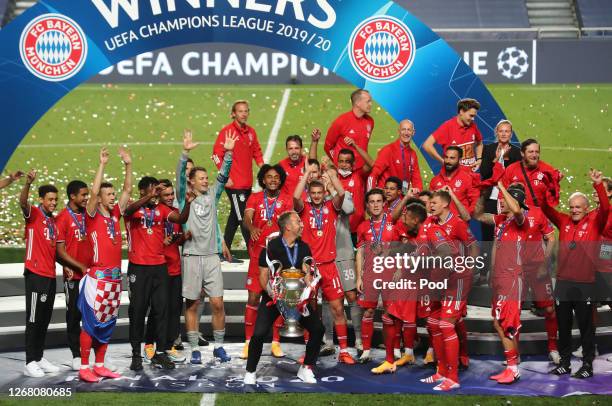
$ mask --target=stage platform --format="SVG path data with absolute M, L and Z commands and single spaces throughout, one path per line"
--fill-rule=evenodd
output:
M 242 343 L 233 343 L 225 346 L 232 358 L 230 363 L 221 364 L 212 360 L 212 346 L 202 348 L 204 364 L 200 366 L 182 365 L 171 371 L 162 371 L 145 364 L 144 370 L 138 373 L 128 370 L 131 352 L 128 344 L 110 345 L 108 356 L 124 377 L 93 384 L 82 383 L 78 380 L 77 373 L 69 369 L 71 355 L 67 349 L 54 349 L 45 351 L 46 358 L 62 367 L 59 373 L 38 379 L 23 377 L 24 352 L 12 352 L 0 353 L 0 366 L 3 372 L 0 376 L 0 393 L 7 393 L 10 388 L 42 387 L 49 388 L 71 387 L 74 392 L 144 392 L 159 391 L 170 392 L 233 393 L 266 392 L 396 393 L 440 394 L 432 390 L 433 385 L 423 384 L 418 380 L 431 375 L 434 370 L 420 366 L 421 358 L 417 358 L 417 365 L 402 367 L 394 374 L 375 376 L 369 371 L 384 359 L 384 350 L 373 349 L 374 361 L 366 365 L 352 365 L 338 364 L 334 356 L 320 358 L 315 371 L 318 381 L 316 385 L 304 384 L 295 377 L 299 366 L 296 361 L 304 352 L 304 344 L 283 344 L 286 357 L 278 359 L 269 356 L 269 345 L 264 345 L 264 354 L 257 370 L 258 382 L 256 386 L 245 386 L 242 381 L 246 361 L 237 358 L 242 349 Z M 501 385 L 487 378 L 502 369 L 501 356 L 482 356 L 472 357 L 469 369 L 460 373 L 461 388 L 449 393 L 454 394 L 489 395 L 547 396 L 557 397 L 581 394 L 612 395 L 612 363 L 605 360 L 609 354 L 599 356 L 594 363 L 595 377 L 585 380 L 576 379 L 569 376 L 558 377 L 547 374 L 552 365 L 541 357 L 524 356 L 520 366 L 521 380 L 513 385 Z M 571 365 L 574 371 L 580 366 L 579 360 L 574 360 Z

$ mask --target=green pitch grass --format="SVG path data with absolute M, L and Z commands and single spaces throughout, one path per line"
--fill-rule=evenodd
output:
M 191 154 L 197 164 L 212 169 L 211 152 L 218 130 L 230 121 L 229 112 L 231 104 L 238 99 L 248 99 L 251 104 L 250 124 L 257 130 L 262 149 L 266 148 L 284 90 L 290 88 L 291 94 L 271 160 L 275 162 L 284 157 L 284 138 L 290 134 L 301 134 L 308 144 L 309 135 L 313 127 L 320 127 L 324 133 L 337 115 L 349 109 L 350 86 L 245 86 L 111 85 L 83 85 L 69 94 L 54 107 L 34 126 L 10 160 L 5 171 L 37 169 L 39 174 L 34 187 L 44 183 L 55 183 L 63 193 L 69 180 L 78 178 L 90 183 L 97 167 L 99 147 L 107 144 L 114 152 L 119 145 L 128 144 L 134 156 L 134 181 L 145 175 L 174 179 L 174 171 L 181 147 L 183 129 L 192 128 L 195 139 L 203 143 Z M 519 138 L 535 137 L 543 144 L 542 159 L 561 169 L 566 177 L 562 183 L 563 210 L 569 193 L 579 190 L 591 194 L 587 174 L 590 167 L 597 167 L 609 175 L 612 171 L 612 129 L 609 103 L 612 98 L 612 85 L 564 85 L 550 86 L 498 85 L 489 87 L 514 125 Z M 0 192 L 0 246 L 18 246 L 23 244 L 23 222 L 17 204 L 17 198 L 22 182 Z M 369 152 L 374 156 L 379 148 L 395 139 L 397 123 L 376 104 L 372 112 L 376 124 Z M 123 178 L 119 159 L 116 155 L 107 168 L 107 178 L 119 188 Z M 220 222 L 224 225 L 230 207 L 225 197 L 220 208 Z M 427 166 L 421 156 L 421 169 Z M 425 178 L 430 180 L 431 174 L 426 170 Z M 324 153 L 320 144 L 319 155 Z
M 458 405 L 505 406 L 555 406 L 559 405 L 590 406 L 609 405 L 611 401 L 610 397 L 602 396 L 576 396 L 568 398 L 480 396 L 391 395 L 343 395 L 322 393 L 324 394 L 218 394 L 215 404 L 222 406 L 242 406 L 246 404 L 253 406 L 289 405 L 296 406 L 338 406 L 361 405 L 380 406 L 397 405 L 415 405 L 444 406 L 449 404 Z M 141 393 L 79 393 L 70 398 L 42 398 L 34 399 L 0 398 L 0 404 L 8 406 L 51 405 L 61 404 L 90 405 L 157 405 L 178 404 L 187 406 L 200 404 L 201 394 Z

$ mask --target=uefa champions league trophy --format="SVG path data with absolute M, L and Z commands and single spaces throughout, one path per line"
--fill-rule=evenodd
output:
M 280 331 L 281 336 L 290 338 L 303 337 L 303 329 L 299 323 L 300 317 L 309 315 L 308 310 L 305 305 L 307 304 L 315 290 L 317 282 L 320 278 L 315 277 L 309 286 L 304 279 L 306 275 L 302 269 L 293 268 L 287 269 L 282 269 L 282 265 L 280 261 L 274 260 L 269 263 L 272 297 L 280 313 L 283 317 L 285 321 L 284 327 Z M 318 275 L 313 257 L 307 257 L 303 261 L 309 266 L 312 276 Z

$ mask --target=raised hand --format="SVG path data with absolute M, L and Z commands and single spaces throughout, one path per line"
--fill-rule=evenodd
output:
M 100 151 L 100 156 L 99 154 L 101 164 L 106 165 L 108 162 L 110 155 L 107 148 L 105 147 L 103 147 Z
M 26 182 L 27 184 L 31 184 L 34 182 L 37 173 L 36 170 L 33 169 L 29 171 L 26 176 Z
M 234 149 L 236 141 L 238 140 L 238 136 L 236 135 L 235 131 L 232 130 L 228 130 L 226 134 L 225 140 L 224 143 L 224 149 L 228 151 L 232 151 Z
M 121 159 L 124 164 L 127 165 L 132 163 L 132 158 L 130 153 L 129 150 L 122 146 L 121 148 L 120 146 L 118 151 Z
M 159 184 L 155 186 L 151 193 L 152 195 L 152 197 L 159 197 L 161 193 L 165 188 L 165 186 L 161 184 Z
M 9 176 L 12 181 L 16 181 L 20 179 L 21 177 L 25 176 L 25 174 L 24 172 L 19 170 L 19 171 L 14 172 L 10 174 L 9 175 Z
M 321 133 L 320 129 L 316 128 L 314 128 L 311 135 L 312 141 L 317 142 L 319 141 L 321 137 Z
M 191 203 L 196 197 L 195 193 L 193 191 L 189 190 L 190 191 L 187 191 L 185 198 L 186 203 Z
M 183 149 L 188 152 L 192 150 L 197 147 L 200 144 L 196 142 L 193 142 L 193 137 L 192 132 L 189 128 L 184 130 L 183 141 Z
M 589 172 L 590 177 L 592 181 L 596 184 L 600 184 L 601 183 L 603 179 L 603 175 L 602 172 L 595 169 L 591 168 Z

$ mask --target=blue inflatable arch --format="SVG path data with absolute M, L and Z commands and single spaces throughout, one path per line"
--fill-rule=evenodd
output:
M 369 90 L 376 101 L 396 120 L 410 118 L 419 130 L 415 140 L 418 145 L 443 122 L 455 114 L 456 101 L 466 97 L 478 99 L 482 105 L 477 121 L 485 139 L 492 139 L 494 126 L 505 115 L 484 85 L 448 44 L 423 23 L 393 1 L 377 0 L 81 0 L 42 0 L 0 31 L 0 113 L 3 125 L 2 137 L 5 146 L 0 153 L 0 167 L 4 168 L 11 155 L 32 126 L 60 99 L 74 88 L 107 67 L 144 52 L 183 44 L 219 42 L 249 44 L 271 48 L 300 56 L 327 68 L 354 85 Z M 430 160 L 429 164 L 436 171 L 439 164 Z

